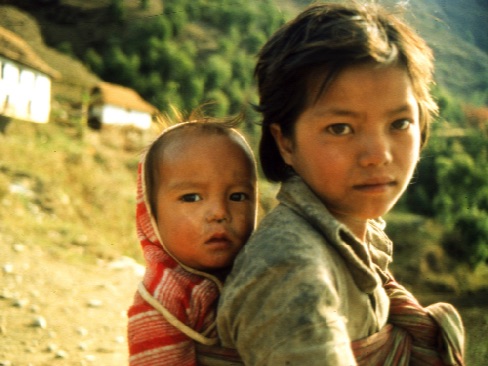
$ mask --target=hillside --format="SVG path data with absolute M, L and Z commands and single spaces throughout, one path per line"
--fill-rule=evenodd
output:
M 83 65 L 80 61 L 75 58 L 62 53 L 45 44 L 41 29 L 42 25 L 35 17 L 17 7 L 9 5 L 0 5 L 0 26 L 4 27 L 14 32 L 23 38 L 46 63 L 61 74 L 61 78 L 53 82 L 52 92 L 54 101 L 53 108 L 53 118 L 59 117 L 69 112 L 72 107 L 78 108 L 84 96 L 100 79 Z
M 133 290 L 140 274 L 133 271 L 140 268 L 132 260 L 120 259 L 127 256 L 143 263 L 134 228 L 135 174 L 140 152 L 155 133 L 138 135 L 129 130 L 105 129 L 100 134 L 79 123 L 79 104 L 87 90 L 100 79 L 80 61 L 87 47 L 103 47 L 111 36 L 127 36 L 132 26 L 155 18 L 178 17 L 162 8 L 160 1 L 149 1 L 150 8 L 139 10 L 137 0 L 124 0 L 130 8 L 125 24 L 116 22 L 105 13 L 109 0 L 61 0 L 57 1 L 3 0 L 0 6 L 0 24 L 24 37 L 48 63 L 62 73 L 63 78 L 54 84 L 53 120 L 49 124 L 41 125 L 12 121 L 4 134 L 0 134 L 0 225 L 0 277 L 0 365 L 123 365 L 126 357 L 125 324 L 124 312 L 131 300 Z M 424 217 L 413 215 L 399 216 L 391 215 L 388 230 L 395 242 L 396 255 L 393 270 L 398 279 L 417 293 L 425 305 L 440 298 L 459 304 L 468 332 L 468 365 L 483 366 L 488 355 L 485 336 L 488 329 L 487 306 L 487 266 L 479 266 L 473 271 L 464 264 L 458 266 L 438 245 L 443 227 Z M 483 0 L 446 1 L 440 0 L 410 0 L 410 5 L 415 13 L 411 20 L 434 48 L 438 57 L 438 81 L 457 96 L 469 99 L 486 92 L 488 63 L 485 36 L 486 13 Z M 227 52 L 237 52 L 227 37 L 219 26 L 201 21 L 187 24 L 174 42 L 201 55 L 218 53 L 220 42 L 228 47 Z M 269 1 L 284 20 L 310 1 L 277 1 Z M 240 54 L 242 74 L 249 74 L 254 60 L 250 53 Z M 455 145 L 456 150 L 446 149 L 450 156 L 465 157 Z M 269 197 L 273 191 L 262 183 L 262 194 Z M 213 2 L 193 0 L 210 6 Z M 473 168 L 479 164 L 468 160 Z M 44 327 L 40 317 L 47 323 Z
M 409 17 L 410 21 L 433 48 L 436 58 L 436 78 L 438 83 L 448 89 L 453 95 L 464 100 L 472 98 L 476 99 L 478 94 L 484 94 L 484 104 L 488 104 L 488 34 L 485 27 L 488 22 L 488 3 L 480 0 L 448 1 L 436 0 L 428 1 L 411 1 L 410 4 L 414 15 Z
M 129 44 L 134 30 L 146 22 L 168 21 L 174 25 L 181 23 L 185 27 L 175 42 L 186 50 L 188 41 L 196 51 L 183 51 L 178 57 L 185 58 L 187 54 L 199 58 L 200 62 L 212 62 L 205 54 L 205 48 L 213 53 L 229 52 L 221 47 L 224 40 L 235 36 L 224 26 L 212 22 L 213 13 L 219 11 L 234 16 L 227 10 L 205 2 L 191 2 L 186 7 L 194 14 L 183 17 L 178 9 L 177 13 L 169 6 L 176 2 L 171 1 L 165 2 L 152 0 L 147 2 L 148 7 L 143 9 L 139 6 L 140 2 L 135 0 L 125 0 L 120 2 L 125 8 L 120 20 L 115 19 L 109 8 L 110 0 L 91 1 L 73 0 L 60 0 L 42 4 L 26 0 L 4 0 L 0 8 L 0 24 L 24 37 L 45 58 L 48 63 L 63 73 L 63 81 L 55 85 L 55 94 L 58 99 L 80 100 L 82 93 L 101 77 L 93 74 L 81 63 L 73 58 L 85 60 L 88 49 L 105 50 L 116 40 Z M 407 19 L 429 42 L 436 54 L 436 80 L 458 98 L 488 104 L 488 36 L 485 28 L 488 21 L 488 7 L 485 2 L 478 0 L 451 1 L 435 0 L 424 1 L 412 0 L 407 3 Z M 181 94 L 188 99 L 195 92 L 191 108 L 209 98 L 225 103 L 221 95 L 203 94 L 199 89 L 201 66 L 195 65 L 195 70 L 188 70 L 194 79 L 192 84 L 179 84 L 178 79 L 162 80 L 163 85 L 147 86 L 154 80 L 148 79 L 143 87 L 140 83 L 145 72 L 139 70 L 139 82 L 121 78 L 120 72 L 113 71 L 104 75 L 107 80 L 134 87 L 144 96 L 160 107 L 166 105 L 159 98 L 179 99 L 170 93 L 160 97 L 153 96 L 158 90 L 162 93 L 166 83 L 177 83 L 171 88 L 179 88 Z M 272 12 L 280 15 L 284 21 L 313 1 L 307 0 L 267 1 L 269 11 L 259 12 L 257 3 L 250 2 L 246 9 L 241 9 L 241 13 L 252 12 L 253 17 L 265 20 Z M 251 79 L 253 57 L 258 43 L 240 56 L 246 58 L 239 66 L 243 75 L 232 75 L 235 80 L 242 78 L 240 93 L 230 86 L 226 94 L 239 99 L 246 98 L 245 90 Z M 381 0 L 387 5 L 398 4 L 397 0 Z M 137 50 L 124 50 L 130 59 Z M 69 57 L 52 49 L 57 48 L 74 56 Z M 219 72 L 225 74 L 226 65 L 219 61 L 222 68 Z M 181 59 L 182 66 L 189 67 L 187 60 Z M 203 64 L 203 69 L 212 68 L 213 64 Z M 264 42 L 260 34 L 254 42 Z M 147 55 L 138 61 L 142 66 Z M 49 47 L 43 46 L 43 39 Z M 247 19 L 245 15 L 237 19 Z

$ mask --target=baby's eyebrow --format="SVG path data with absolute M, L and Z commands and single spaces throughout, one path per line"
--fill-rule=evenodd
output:
M 181 181 L 177 182 L 174 182 L 167 187 L 171 190 L 181 190 L 196 189 L 201 188 L 205 185 L 204 183 L 187 181 Z

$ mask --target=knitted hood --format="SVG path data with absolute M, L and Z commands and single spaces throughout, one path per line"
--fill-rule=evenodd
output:
M 177 269 L 179 267 L 190 274 L 205 277 L 214 282 L 220 290 L 223 284 L 216 277 L 204 272 L 195 269 L 185 265 L 175 258 L 167 249 L 161 239 L 159 233 L 154 215 L 151 211 L 151 207 L 149 203 L 145 180 L 145 167 L 146 155 L 144 155 L 138 166 L 136 208 L 136 223 L 137 235 L 146 261 L 148 266 L 158 263 L 162 263 L 167 268 Z

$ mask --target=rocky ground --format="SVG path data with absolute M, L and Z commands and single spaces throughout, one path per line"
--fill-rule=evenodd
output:
M 126 312 L 132 300 L 135 288 L 142 275 L 143 268 L 128 257 L 121 257 L 117 260 L 96 262 L 65 260 L 60 259 L 58 252 L 45 247 L 25 245 L 4 237 L 0 235 L 0 366 L 33 366 L 82 365 L 118 366 L 127 365 Z M 488 331 L 488 293 L 461 296 L 449 299 L 444 296 L 420 296 L 424 305 L 441 299 L 453 302 L 461 312 L 467 330 L 467 347 L 466 366 L 485 366 L 488 359 L 486 335 Z
M 127 322 L 126 311 L 131 302 L 136 285 L 140 279 L 142 267 L 129 258 L 122 257 L 118 260 L 108 262 L 100 261 L 95 264 L 79 263 L 68 263 L 57 258 L 45 248 L 26 246 L 20 243 L 10 242 L 0 236 L 0 366 L 81 365 L 94 365 L 111 366 L 127 364 L 126 326 Z

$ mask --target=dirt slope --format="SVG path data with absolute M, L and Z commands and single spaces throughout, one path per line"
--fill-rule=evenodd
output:
M 131 302 L 135 287 L 140 278 L 141 267 L 128 258 L 123 258 L 110 262 L 101 261 L 95 265 L 62 263 L 46 250 L 39 247 L 28 247 L 0 235 L 0 332 L 0 366 L 55 365 L 97 365 L 110 366 L 127 365 L 126 320 L 126 311 Z

